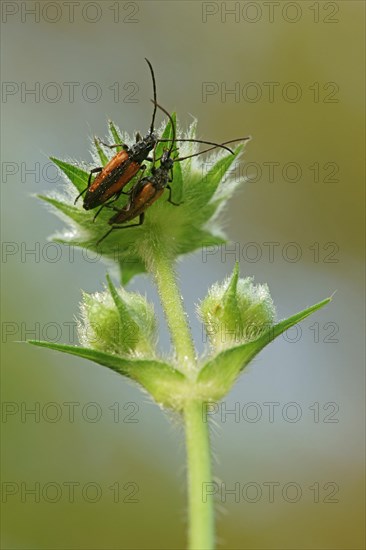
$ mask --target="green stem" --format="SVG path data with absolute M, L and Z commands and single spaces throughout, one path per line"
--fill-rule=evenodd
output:
M 154 272 L 163 308 L 166 316 L 177 358 L 183 372 L 188 375 L 192 374 L 196 369 L 196 355 L 190 331 L 187 320 L 187 316 L 183 308 L 182 300 L 177 283 L 175 273 L 171 262 L 166 258 L 162 255 L 156 255 L 154 259 Z
M 214 507 L 213 498 L 210 492 L 212 485 L 209 432 L 207 419 L 203 422 L 203 402 L 193 402 L 187 404 L 184 411 L 185 417 L 188 470 L 189 525 L 189 548 L 192 550 L 212 550 L 214 547 Z
M 186 436 L 188 486 L 189 546 L 190 550 L 212 550 L 214 546 L 214 515 L 213 498 L 211 494 L 206 495 L 212 485 L 210 445 L 208 422 L 203 422 L 203 401 L 192 400 L 187 402 L 184 408 L 184 413 Z M 166 316 L 178 362 L 183 372 L 192 379 L 192 383 L 195 384 L 196 364 L 196 355 L 191 335 L 174 271 L 171 261 L 162 255 L 155 255 L 154 259 L 153 268 L 161 300 Z

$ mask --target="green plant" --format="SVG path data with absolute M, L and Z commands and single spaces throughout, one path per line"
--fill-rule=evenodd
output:
M 133 229 L 113 232 L 98 248 L 96 243 L 105 234 L 110 211 L 104 208 L 93 224 L 94 213 L 73 205 L 73 198 L 86 186 L 88 171 L 86 166 L 52 159 L 66 176 L 66 197 L 42 196 L 70 225 L 70 231 L 53 238 L 58 242 L 94 250 L 108 260 L 115 260 L 120 265 L 122 283 L 126 284 L 133 276 L 146 271 L 154 277 L 171 333 L 173 351 L 169 360 L 162 360 L 156 348 L 156 323 L 153 308 L 142 296 L 115 287 L 108 276 L 106 291 L 92 295 L 84 294 L 79 329 L 80 347 L 35 341 L 29 343 L 85 358 L 107 367 L 139 384 L 146 390 L 161 408 L 173 410 L 181 415 L 185 423 L 188 465 L 189 545 L 193 550 L 214 548 L 214 516 L 212 495 L 202 500 L 202 487 L 212 479 L 208 424 L 204 417 L 205 405 L 222 399 L 230 390 L 244 368 L 266 345 L 283 332 L 329 302 L 329 298 L 281 322 L 275 322 L 275 310 L 267 285 L 255 285 L 251 278 L 239 279 L 239 265 L 235 266 L 232 275 L 223 284 L 215 284 L 198 307 L 198 313 L 204 324 L 210 341 L 208 356 L 199 359 L 194 348 L 174 269 L 176 258 L 206 246 L 225 243 L 225 238 L 218 224 L 218 215 L 240 182 L 229 176 L 244 146 L 239 144 L 233 155 L 220 152 L 202 162 L 196 158 L 174 163 L 173 198 L 178 202 L 183 198 L 182 206 L 175 208 L 162 198 L 149 208 L 144 225 Z M 111 153 L 95 141 L 93 155 L 104 166 Z M 110 122 L 110 139 L 119 143 L 129 140 Z M 195 145 L 181 147 L 181 156 L 195 152 Z M 173 130 L 169 122 L 163 132 L 163 137 L 170 138 Z M 194 122 L 186 137 L 194 138 L 196 126 Z M 165 145 L 158 143 L 156 157 L 161 156 Z M 125 203 L 123 197 L 118 204 Z

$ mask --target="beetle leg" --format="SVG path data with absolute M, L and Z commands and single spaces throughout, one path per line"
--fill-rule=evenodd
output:
M 113 207 L 109 205 L 119 198 L 117 197 L 108 203 L 102 205 L 98 210 L 94 216 L 93 221 L 94 222 L 99 214 L 102 210 L 103 208 L 108 207 L 113 208 Z M 117 208 L 116 210 L 118 210 Z
M 98 246 L 113 230 L 120 229 L 124 229 L 128 228 L 135 227 L 142 225 L 144 221 L 144 213 L 141 213 L 139 218 L 139 222 L 134 224 L 128 225 L 113 226 L 102 238 L 98 240 L 97 245 Z
M 168 202 L 172 204 L 172 205 L 179 206 L 181 205 L 183 201 L 182 201 L 179 203 L 173 202 L 171 199 L 172 190 L 170 186 L 171 185 L 167 185 L 166 187 L 169 191 L 169 197 L 167 201 Z
M 102 238 L 97 241 L 96 245 L 98 246 L 113 230 L 114 228 L 113 226 Z
M 105 205 L 102 205 L 98 210 L 94 216 L 93 218 L 93 222 L 95 222 L 96 219 L 99 214 Z
M 113 199 L 106 203 L 101 206 L 98 210 L 93 219 L 93 223 L 97 217 L 104 207 L 110 208 L 116 211 L 120 211 L 120 209 L 116 207 L 111 206 L 111 204 L 118 200 L 121 194 L 127 195 L 129 196 L 132 192 L 133 189 L 130 189 L 130 190 L 126 192 L 124 191 L 120 191 Z
M 102 167 L 99 167 L 95 168 L 91 170 L 89 175 L 87 187 L 89 187 L 90 186 L 92 174 L 97 173 L 102 171 L 103 169 Z
M 102 167 L 98 167 L 91 170 L 89 176 L 87 186 L 76 198 L 74 202 L 75 205 L 76 203 L 81 196 L 86 192 L 89 187 L 91 182 L 91 178 L 93 173 L 101 172 L 103 169 Z
M 116 144 L 110 145 L 100 140 L 100 143 L 110 149 L 112 149 L 117 147 L 121 147 L 128 152 L 129 148 L 127 144 L 120 143 L 122 144 Z

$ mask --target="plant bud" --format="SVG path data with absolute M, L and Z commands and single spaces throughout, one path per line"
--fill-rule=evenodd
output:
M 239 267 L 236 263 L 233 275 L 221 284 L 217 283 L 211 287 L 207 296 L 201 303 L 199 307 L 199 314 L 205 325 L 206 331 L 213 347 L 219 350 L 249 342 L 257 339 L 273 325 L 275 317 L 275 308 L 267 284 L 255 285 L 252 278 L 239 279 Z
M 81 306 L 82 321 L 78 325 L 79 338 L 82 345 L 96 350 L 123 356 L 129 355 L 148 356 L 154 356 L 154 350 L 156 326 L 156 322 L 153 307 L 139 294 L 126 292 L 122 287 L 116 290 L 108 277 L 108 290 L 90 295 L 83 292 L 83 302 Z

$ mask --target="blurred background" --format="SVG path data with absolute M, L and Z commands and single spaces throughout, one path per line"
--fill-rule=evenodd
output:
M 64 226 L 33 194 L 61 188 L 62 180 L 49 163 L 48 156 L 91 161 L 89 146 L 91 135 L 106 136 L 109 116 L 127 132 L 146 132 L 151 118 L 151 83 L 144 57 L 150 58 L 156 72 L 159 102 L 171 111 L 176 110 L 184 128 L 197 116 L 200 137 L 218 141 L 251 134 L 240 171 L 249 177 L 225 213 L 225 223 L 232 247 L 189 256 L 179 266 L 182 291 L 199 353 L 205 352 L 205 339 L 195 313 L 195 304 L 206 295 L 208 286 L 231 273 L 235 259 L 239 259 L 242 276 L 254 276 L 257 283 L 268 282 L 280 320 L 338 291 L 331 304 L 265 349 L 247 369 L 221 407 L 212 414 L 217 490 L 218 545 L 223 549 L 364 549 L 364 311 L 363 304 L 364 146 L 364 3 L 359 1 L 313 2 L 172 2 L 116 2 L 2 2 L 2 271 L 2 323 L 3 549 L 141 549 L 184 548 L 186 523 L 184 435 L 177 418 L 168 418 L 137 389 L 113 373 L 89 362 L 16 343 L 30 337 L 76 343 L 73 327 L 82 291 L 102 291 L 107 267 L 99 261 L 48 243 L 48 237 Z M 146 294 L 155 304 L 160 317 L 162 352 L 169 352 L 169 337 L 154 288 L 146 276 L 138 276 L 128 287 Z

